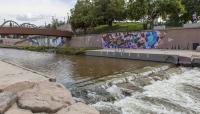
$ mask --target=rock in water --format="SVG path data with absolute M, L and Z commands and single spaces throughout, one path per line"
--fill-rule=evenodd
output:
M 95 108 L 85 105 L 87 104 L 80 103 L 76 103 L 67 108 L 65 108 L 57 112 L 56 114 L 100 114 Z
M 81 102 L 82 103 L 86 103 L 84 100 L 84 99 L 73 97 L 73 98 L 76 103 Z
M 98 103 L 93 105 L 99 112 L 100 110 L 100 114 L 122 114 L 121 108 L 120 108 L 116 106 L 111 103 L 105 102 L 100 102 Z
M 57 83 L 47 82 L 41 82 L 43 83 L 36 84 L 33 89 L 23 91 L 18 94 L 18 103 L 19 107 L 25 109 L 30 110 L 34 113 L 44 112 L 49 113 L 56 113 L 56 112 L 64 107 L 68 107 L 70 105 L 74 104 L 75 102 L 72 97 L 71 93 L 63 86 Z
M 2 114 L 6 111 L 15 103 L 17 96 L 17 95 L 11 92 L 2 92 L 4 93 L 0 93 L 0 114 Z

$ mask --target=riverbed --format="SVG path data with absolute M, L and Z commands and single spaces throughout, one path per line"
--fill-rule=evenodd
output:
M 56 78 L 58 82 L 64 84 L 67 88 L 71 89 L 74 97 L 79 97 L 102 112 L 106 113 L 106 111 L 111 114 L 200 114 L 200 68 L 189 68 L 179 67 L 169 64 L 154 62 L 119 59 L 95 57 L 83 56 L 75 56 L 59 55 L 51 53 L 47 53 L 27 51 L 11 49 L 0 49 L 0 60 L 6 61 L 15 64 L 37 71 L 51 78 Z
M 124 72 L 142 68 L 148 66 L 149 66 L 153 67 L 162 64 L 160 63 L 150 62 L 138 61 L 126 60 L 122 59 L 102 58 L 98 57 L 80 56 L 71 56 L 55 54 L 50 53 L 36 52 L 19 50 L 11 49 L 0 49 L 0 59 L 9 62 L 28 68 L 42 73 L 51 78 L 56 78 L 59 82 L 72 83 L 80 82 L 82 81 L 95 79 L 100 77 L 104 77 L 115 74 L 119 74 Z

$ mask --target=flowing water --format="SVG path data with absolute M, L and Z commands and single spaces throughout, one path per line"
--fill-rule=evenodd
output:
M 160 65 L 160 63 L 150 62 L 137 61 L 113 59 L 107 58 L 92 57 L 84 56 L 69 56 L 53 54 L 49 53 L 35 52 L 19 50 L 11 49 L 0 49 L 0 60 L 2 60 L 22 66 L 42 73 L 47 76 L 52 78 L 56 78 L 59 81 L 67 83 L 73 83 L 82 82 L 88 80 L 88 81 L 96 79 L 103 77 L 106 77 L 110 75 L 117 74 L 136 69 L 139 69 L 148 66 L 154 67 L 155 66 Z
M 180 68 L 181 73 L 175 73 L 170 74 L 170 78 L 160 81 L 152 82 L 152 84 L 143 87 L 143 91 L 141 92 L 136 92 L 132 93 L 132 95 L 123 99 L 120 99 L 111 104 L 111 103 L 100 102 L 95 104 L 94 106 L 101 109 L 101 108 L 106 106 L 109 107 L 117 107 L 121 108 L 123 114 L 200 114 L 200 69 L 198 68 L 191 69 L 189 68 Z
M 52 78 L 56 78 L 58 82 L 63 83 L 66 87 L 70 88 L 74 97 L 79 97 L 98 109 L 103 114 L 200 114 L 200 68 L 190 68 L 178 67 L 168 64 L 153 62 L 106 58 L 79 56 L 68 56 L 46 53 L 26 51 L 10 49 L 0 49 L 0 60 L 6 61 L 12 63 L 34 70 Z

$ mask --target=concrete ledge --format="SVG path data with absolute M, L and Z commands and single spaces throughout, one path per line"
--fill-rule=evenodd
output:
M 141 60 L 149 61 L 162 62 L 177 64 L 178 64 L 178 56 L 176 55 L 167 55 L 157 54 L 153 54 L 137 53 L 129 53 L 123 52 L 125 53 L 119 52 L 103 52 L 93 51 L 89 51 L 85 53 L 87 54 L 85 55 L 92 56 L 107 57 L 114 58 L 126 59 Z
M 187 24 L 185 24 L 184 23 L 183 28 L 200 28 L 200 23 L 191 23 Z
M 200 58 L 199 57 L 196 57 L 192 58 L 192 59 L 191 63 L 192 61 L 192 66 L 199 67 L 200 67 Z
M 154 26 L 153 30 L 154 29 L 155 30 L 165 30 L 166 28 L 166 26 L 164 25 L 160 26 Z
M 91 56 L 105 57 L 114 58 L 125 59 L 140 60 L 149 61 L 162 62 L 167 63 L 178 64 L 188 66 L 200 65 L 200 56 L 195 57 L 191 56 L 194 54 L 198 54 L 200 55 L 198 52 L 189 51 L 179 50 L 158 50 L 154 49 L 150 50 L 145 49 L 137 50 L 131 50 L 125 49 L 125 51 L 123 52 L 117 51 L 113 49 L 107 49 L 109 50 L 104 49 L 102 50 L 98 50 L 88 51 L 87 50 L 86 55 Z

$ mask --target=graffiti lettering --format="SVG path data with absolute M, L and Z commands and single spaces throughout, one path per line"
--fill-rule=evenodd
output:
M 124 33 L 120 33 L 104 34 L 102 37 L 102 47 L 105 48 L 121 48 L 138 49 L 146 49 L 159 48 L 161 41 L 164 38 L 161 35 L 161 33 L 157 31 L 153 31 L 151 32 L 144 32 Z

